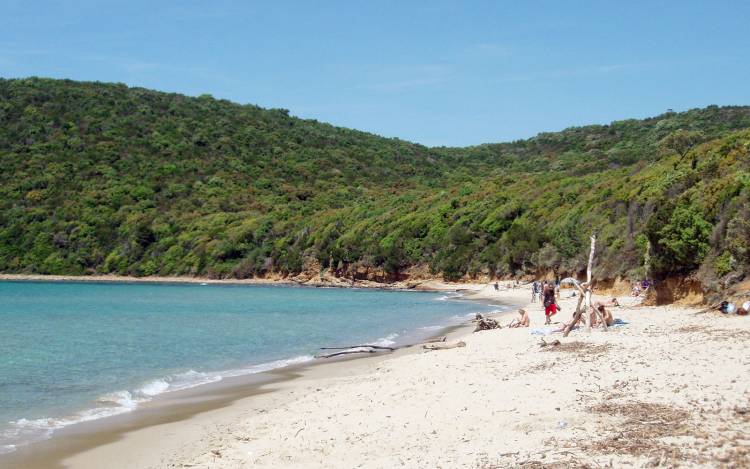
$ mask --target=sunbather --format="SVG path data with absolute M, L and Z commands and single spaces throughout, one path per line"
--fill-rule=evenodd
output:
M 518 312 L 521 317 L 513 320 L 511 322 L 508 326 L 510 328 L 529 327 L 530 321 L 528 313 L 523 309 L 519 309 Z
M 612 297 L 612 298 L 606 301 L 600 302 L 606 307 L 617 307 L 621 306 L 618 301 L 615 297 Z
M 610 311 L 605 308 L 605 304 L 601 302 L 596 302 L 591 308 L 590 312 L 590 316 L 591 326 L 593 327 L 598 324 L 598 320 L 597 315 L 594 308 L 600 313 L 609 328 L 614 323 L 614 319 Z

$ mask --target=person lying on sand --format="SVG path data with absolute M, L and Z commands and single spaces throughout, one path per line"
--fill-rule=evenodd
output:
M 611 299 L 601 302 L 605 307 L 619 307 L 621 306 L 618 301 L 615 297 L 612 297 Z
M 530 321 L 528 313 L 523 309 L 519 309 L 518 312 L 521 316 L 520 319 L 517 318 L 511 321 L 511 323 L 507 326 L 510 328 L 529 327 Z

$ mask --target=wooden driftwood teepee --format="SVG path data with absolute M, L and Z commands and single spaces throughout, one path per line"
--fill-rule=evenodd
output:
M 596 242 L 596 235 L 592 234 L 590 238 L 591 242 L 588 262 L 587 267 L 587 277 L 586 282 L 580 283 L 576 280 L 572 278 L 565 278 L 563 282 L 571 283 L 579 290 L 579 296 L 577 306 L 572 320 L 565 329 L 563 336 L 566 337 L 579 321 L 583 319 L 586 325 L 586 330 L 590 331 L 591 325 L 591 321 L 586 319 L 584 313 L 593 310 L 599 322 L 606 331 L 607 324 L 599 310 L 592 307 L 591 303 L 592 291 L 592 270 L 595 252 Z

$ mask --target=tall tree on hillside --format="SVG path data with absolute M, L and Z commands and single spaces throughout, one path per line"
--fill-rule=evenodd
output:
M 695 146 L 705 141 L 705 135 L 700 131 L 691 131 L 680 129 L 669 134 L 658 142 L 661 150 L 666 154 L 675 153 L 681 156 L 674 165 L 675 169 Z M 691 164 L 692 169 L 695 169 L 697 165 L 697 158 L 694 154 Z

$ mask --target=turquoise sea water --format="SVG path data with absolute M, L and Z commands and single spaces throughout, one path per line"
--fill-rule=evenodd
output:
M 56 429 L 79 422 L 130 411 L 143 402 L 163 393 L 310 360 L 319 347 L 365 343 L 400 344 L 425 336 L 438 327 L 458 323 L 474 312 L 489 311 L 493 307 L 464 301 L 452 300 L 441 293 L 403 292 L 357 289 L 320 289 L 299 287 L 151 284 L 121 284 L 0 282 L 0 453 L 11 451 L 18 445 L 49 436 Z

